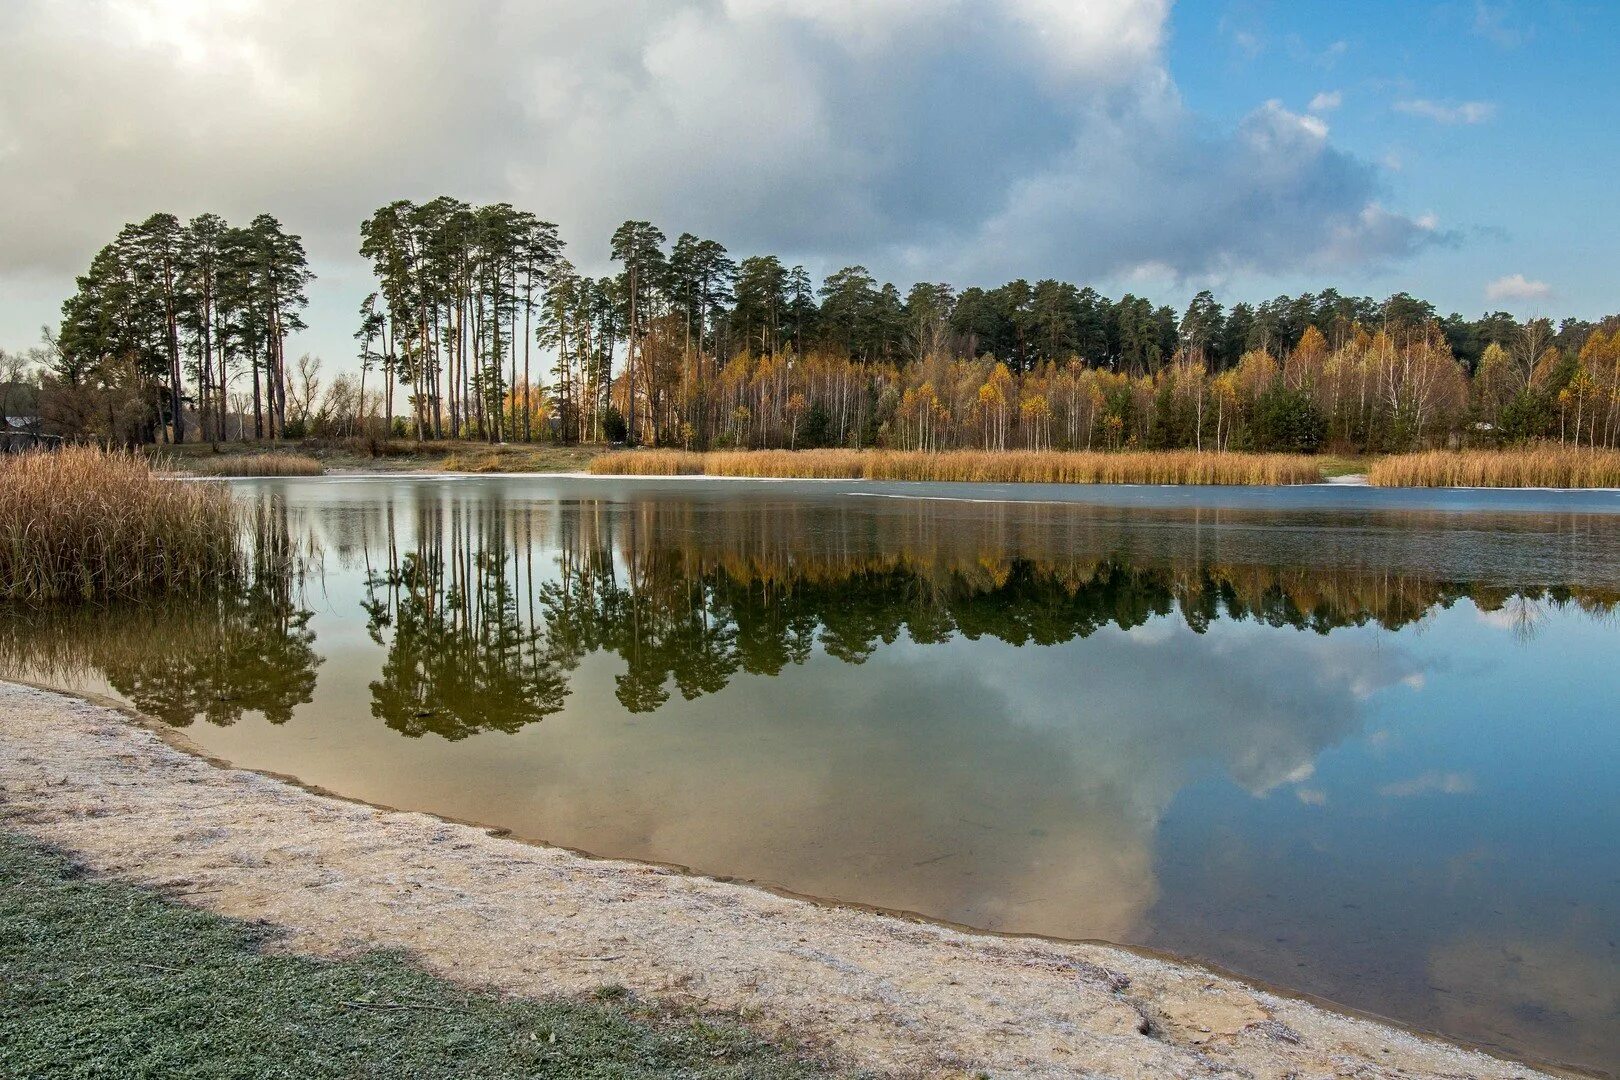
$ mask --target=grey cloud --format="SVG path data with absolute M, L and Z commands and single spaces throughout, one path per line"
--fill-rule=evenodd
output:
M 387 199 L 441 194 L 520 203 L 560 223 L 581 266 L 601 269 L 611 226 L 631 215 L 715 236 L 741 253 L 770 249 L 819 265 L 861 260 L 884 274 L 983 280 L 1005 273 L 1098 277 L 1157 267 L 1182 275 L 1255 267 L 1275 271 L 1397 258 L 1435 240 L 1435 231 L 1379 205 L 1376 170 L 1330 145 L 1321 121 L 1266 104 L 1233 132 L 1211 133 L 1182 105 L 1163 58 L 1169 0 L 1111 0 L 1079 6 L 1052 0 L 842 0 L 808 7 L 779 0 L 615 0 L 589 5 L 480 0 L 463 4 L 246 0 L 226 7 L 195 0 L 13 0 L 0 14 L 9 56 L 0 87 L 0 284 L 41 277 L 62 287 L 121 223 L 163 207 L 184 215 L 208 209 L 238 218 L 266 208 L 304 235 L 323 275 L 318 315 L 347 318 L 357 221 Z M 52 314 L 0 312 L 12 334 Z
M 1303 268 L 1327 270 L 1383 262 L 1453 238 L 1432 221 L 1392 212 L 1378 204 L 1379 182 L 1374 167 L 1330 146 L 1326 124 L 1317 117 L 1293 114 L 1275 102 L 1267 102 L 1228 136 L 1200 134 L 1189 120 L 1164 109 L 1095 121 L 1057 167 L 1020 182 L 1004 211 L 984 224 L 969 250 L 1006 253 L 1004 272 L 1033 263 L 1043 272 L 1110 274 L 1155 267 L 1180 276 Z M 1147 146 L 1140 141 L 1143 130 L 1156 133 Z

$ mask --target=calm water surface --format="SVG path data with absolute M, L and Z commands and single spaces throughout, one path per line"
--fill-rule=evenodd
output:
M 1614 1070 L 1620 1055 L 1620 497 L 1610 494 L 944 486 L 502 478 L 243 481 L 257 570 L 251 583 L 205 602 L 0 620 L 0 671 L 113 695 L 188 731 L 208 752 L 373 801 L 508 827 L 520 836 L 1002 930 L 1105 939 L 1169 950 L 1508 1052 Z

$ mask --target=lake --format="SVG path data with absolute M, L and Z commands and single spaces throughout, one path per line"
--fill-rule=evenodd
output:
M 520 477 L 331 479 L 240 481 L 253 576 L 208 598 L 111 609 L 0 617 L 0 673 L 111 696 L 178 727 L 209 753 L 362 799 L 510 829 L 517 836 L 999 931 L 1102 939 L 1169 952 L 1509 1053 L 1611 1070 L 1620 1062 L 1620 495 L 1605 493 L 1063 487 Z

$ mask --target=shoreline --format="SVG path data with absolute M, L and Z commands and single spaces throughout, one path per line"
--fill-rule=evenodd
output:
M 1195 963 L 1104 943 L 998 935 L 851 905 L 832 904 L 654 865 L 606 859 L 504 837 L 484 827 L 370 805 L 199 755 L 183 735 L 116 707 L 43 689 L 0 682 L 0 814 L 7 826 L 66 849 L 97 871 L 157 887 L 213 911 L 281 924 L 297 950 L 332 956 L 371 946 L 407 948 L 432 972 L 517 995 L 580 994 L 613 979 L 652 997 L 747 1011 L 765 1031 L 826 1047 L 862 1066 L 905 1075 L 1067 1076 L 1086 1069 L 1119 1076 L 1211 1075 L 1227 1067 L 1273 1077 L 1359 1067 L 1368 1075 L 1511 1077 L 1585 1074 L 1542 1072 L 1434 1037 L 1256 984 Z
M 687 451 L 672 447 L 630 449 L 610 444 L 490 443 L 461 440 L 390 440 L 383 454 L 343 441 L 193 444 L 154 452 L 178 476 L 226 479 L 260 478 L 251 468 L 244 476 L 185 470 L 186 463 L 203 455 L 213 464 L 265 454 L 299 454 L 325 466 L 324 476 L 588 476 L 650 479 L 707 478 L 795 480 L 861 479 L 918 482 L 970 483 L 987 468 L 1010 475 L 986 482 L 1002 484 L 1066 483 L 1046 478 L 1050 474 L 1105 472 L 1133 477 L 1122 486 L 1253 487 L 1339 486 L 1407 490 L 1620 492 L 1620 463 L 1594 467 L 1593 460 L 1620 462 L 1620 451 L 1549 444 L 1456 450 L 1368 452 L 1330 450 L 1307 454 L 1181 448 L 1164 450 L 988 450 L 776 449 Z M 1135 478 L 1129 461 L 1075 465 L 1068 459 L 1204 459 L 1191 476 L 1165 481 Z M 909 476 L 904 462 L 873 477 L 862 467 L 846 477 L 835 471 L 865 457 L 929 460 L 921 475 Z M 937 459 L 971 458 L 959 476 L 937 475 Z M 1494 482 L 1512 476 L 1527 480 L 1577 477 L 1589 481 L 1583 485 Z M 1150 461 L 1135 468 L 1145 476 L 1183 467 L 1177 461 Z M 645 469 L 616 464 L 637 457 L 695 459 L 690 462 L 652 460 Z M 1311 475 L 1282 479 L 1291 464 L 1315 462 Z M 1227 458 L 1236 463 L 1210 473 L 1207 464 Z M 1091 486 L 1121 486 L 1084 478 L 1066 482 Z M 726 461 L 712 471 L 705 462 L 712 456 Z M 807 462 L 808 476 L 795 468 Z M 1409 464 L 1403 472 L 1388 466 Z M 1559 461 L 1560 455 L 1581 460 Z
M 1309 483 L 1248 485 L 1177 483 L 1090 483 L 1019 481 L 890 480 L 853 477 L 742 476 L 718 474 L 596 473 L 578 470 L 467 471 L 431 469 L 368 470 L 360 467 L 338 466 L 316 476 L 207 476 L 173 473 L 174 479 L 241 481 L 346 479 L 557 479 L 607 481 L 667 481 L 690 482 L 723 481 L 755 483 L 771 483 L 969 485 L 1024 488 L 1053 487 L 1092 489 L 1127 488 L 1218 490 L 1234 488 L 1283 491 L 1304 489 L 1343 488 L 1385 492 L 1427 492 L 1593 494 L 1620 494 L 1620 487 L 1483 486 L 1461 485 L 1397 487 L 1370 485 L 1364 473 L 1333 476 Z
M 1620 514 L 1620 488 L 1476 487 L 1377 487 L 1355 478 L 1289 485 L 1007 482 L 806 477 L 766 477 L 695 474 L 600 474 L 577 471 L 532 472 L 364 471 L 331 470 L 316 477 L 180 477 L 183 482 L 217 481 L 238 485 L 296 482 L 312 483 L 461 482 L 471 481 L 556 483 L 608 488 L 639 495 L 714 492 L 779 492 L 784 485 L 798 488 L 793 494 L 992 504 L 997 506 L 1048 505 L 1172 510 L 1177 509 L 1436 512 L 1445 513 L 1571 513 Z

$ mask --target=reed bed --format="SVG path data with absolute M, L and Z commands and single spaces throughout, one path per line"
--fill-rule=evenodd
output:
M 1068 451 L 910 451 L 804 450 L 718 451 L 703 453 L 669 450 L 641 450 L 604 455 L 591 461 L 590 471 L 606 475 L 701 475 L 751 477 L 1021 483 L 1200 485 L 1285 485 L 1319 482 L 1323 477 L 1314 459 L 1301 455 L 1160 451 L 1090 452 Z
M 323 476 L 324 468 L 320 461 L 307 455 L 283 453 L 256 453 L 251 454 L 224 455 L 211 458 L 198 458 L 186 461 L 183 466 L 188 471 L 200 476 L 217 477 Z
M 240 570 L 237 512 L 228 491 L 217 485 L 178 482 L 155 475 L 142 457 L 84 446 L 0 456 L 0 600 L 29 603 L 69 600 L 110 600 L 196 588 Z
M 507 471 L 515 471 L 514 466 L 520 462 L 514 457 L 507 457 L 492 451 L 480 452 L 454 453 L 446 457 L 439 467 L 447 472 L 470 473 L 495 473 Z
M 1553 488 L 1620 488 L 1620 450 L 1592 449 L 1549 444 L 1515 449 L 1491 450 L 1435 451 L 1387 456 L 1374 462 L 1368 472 L 1368 483 L 1383 487 L 1530 487 Z

